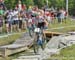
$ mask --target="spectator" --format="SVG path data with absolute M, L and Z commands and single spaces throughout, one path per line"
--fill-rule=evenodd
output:
M 28 16 L 27 26 L 28 28 L 29 34 L 32 38 L 32 20 L 31 16 Z
M 0 6 L 0 15 L 4 15 L 4 11 L 2 6 Z
M 3 18 L 0 14 L 0 33 L 2 33 L 3 22 Z
M 57 15 L 58 23 L 61 23 L 61 14 L 60 10 L 58 10 Z
M 13 12 L 13 25 L 14 31 L 19 31 L 19 24 L 18 13 L 19 13 L 17 9 L 16 8 Z
M 22 27 L 22 12 L 20 11 L 18 15 L 19 21 L 19 31 L 21 31 Z
M 13 13 L 11 8 L 7 13 L 6 16 L 6 22 L 5 20 L 6 27 L 6 31 L 7 33 L 12 32 L 12 21 L 13 23 L 12 19 Z

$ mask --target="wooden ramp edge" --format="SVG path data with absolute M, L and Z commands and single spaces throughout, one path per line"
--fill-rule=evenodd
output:
M 53 32 L 45 30 L 43 33 L 47 36 L 58 36 L 63 34 L 64 33 L 57 32 Z
M 10 49 L 12 48 L 6 48 L 2 49 L 2 52 L 0 49 L 0 55 L 4 57 L 6 57 L 13 54 L 21 52 L 28 49 L 27 47 L 19 47 L 21 48 L 16 48 Z

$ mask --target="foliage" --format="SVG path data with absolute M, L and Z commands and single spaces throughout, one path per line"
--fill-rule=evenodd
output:
M 33 0 L 22 0 L 22 2 L 24 5 L 25 3 L 27 7 L 31 6 L 35 5 L 34 4 Z
M 5 4 L 8 9 L 14 8 L 17 0 L 5 0 Z

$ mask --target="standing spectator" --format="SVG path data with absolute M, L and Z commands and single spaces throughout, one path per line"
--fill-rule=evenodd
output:
M 12 32 L 12 21 L 13 23 L 12 19 L 13 13 L 11 8 L 7 13 L 6 16 L 6 22 L 5 20 L 6 27 L 6 31 L 7 33 Z
M 16 7 L 18 10 L 19 11 L 25 10 L 26 9 L 26 5 L 22 4 L 21 1 L 22 0 L 18 0 L 18 5 L 17 3 Z
M 22 27 L 22 11 L 20 11 L 18 15 L 19 19 L 19 31 L 21 31 Z
M 51 19 L 52 21 L 50 22 L 54 23 L 54 12 L 52 10 L 51 15 Z
M 2 33 L 3 23 L 3 18 L 0 14 L 0 33 Z
M 64 9 L 62 9 L 60 10 L 61 14 L 60 16 L 61 18 L 61 23 L 64 21 L 65 17 L 65 13 L 66 13 Z
M 26 12 L 24 9 L 22 12 L 22 29 L 25 30 L 26 28 L 26 23 L 27 19 Z
M 32 38 L 32 20 L 31 16 L 28 16 L 27 26 L 28 28 L 29 34 Z
M 19 24 L 18 13 L 19 13 L 17 9 L 16 8 L 13 12 L 13 25 L 14 31 L 19 31 Z
M 44 25 L 44 29 L 48 29 L 49 22 L 48 24 L 47 20 L 44 20 L 45 24 Z
M 4 11 L 2 6 L 0 6 L 0 33 L 2 33 L 3 23 L 3 19 Z
M 65 12 L 65 24 L 66 22 L 68 13 L 67 12 L 66 10 Z
M 36 27 L 36 19 L 34 15 L 32 18 L 32 26 L 33 32 Z
M 51 11 L 47 11 L 46 14 L 46 18 L 49 24 L 52 24 L 52 20 Z
M 0 15 L 4 15 L 4 11 L 2 6 L 0 6 Z
M 58 23 L 61 23 L 61 14 L 60 10 L 58 10 L 57 15 Z

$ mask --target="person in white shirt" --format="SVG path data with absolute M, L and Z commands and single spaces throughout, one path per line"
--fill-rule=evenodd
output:
M 19 13 L 17 9 L 16 8 L 13 12 L 13 25 L 14 31 L 19 31 L 19 22 L 18 13 Z

